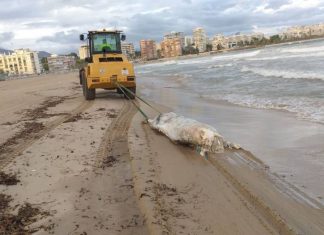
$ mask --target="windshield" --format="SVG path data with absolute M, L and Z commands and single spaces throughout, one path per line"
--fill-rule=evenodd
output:
M 93 53 L 99 53 L 116 52 L 120 52 L 121 50 L 120 40 L 120 36 L 121 35 L 113 33 L 115 34 L 97 34 L 93 35 L 92 39 L 93 43 Z

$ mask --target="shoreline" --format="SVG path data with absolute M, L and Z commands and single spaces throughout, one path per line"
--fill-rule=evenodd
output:
M 197 120 L 210 125 L 216 128 L 220 134 L 230 141 L 239 144 L 250 151 L 265 163 L 271 167 L 272 171 L 277 173 L 314 199 L 319 200 L 324 204 L 323 196 L 324 188 L 318 186 L 319 182 L 315 176 L 313 169 L 317 169 L 316 172 L 321 172 L 321 164 L 313 164 L 321 155 L 312 153 L 324 151 L 321 141 L 324 137 L 321 133 L 324 133 L 324 124 L 302 119 L 297 119 L 294 113 L 284 110 L 252 108 L 231 103 L 224 100 L 214 101 L 216 100 L 202 98 L 191 94 L 179 88 L 169 89 L 166 88 L 156 91 L 154 85 L 146 84 L 151 91 L 153 91 L 154 97 L 145 95 L 147 99 L 152 99 L 154 103 L 165 105 L 177 113 Z M 304 149 L 302 153 L 298 153 L 298 149 Z M 306 161 L 310 157 L 315 160 Z M 304 173 L 309 176 L 306 179 Z M 323 176 L 316 174 L 320 178 Z M 267 123 L 266 127 L 263 122 Z M 269 126 L 272 128 L 265 128 Z
M 205 53 L 195 54 L 185 55 L 173 57 L 163 58 L 152 60 L 146 61 L 134 62 L 134 65 L 142 65 L 160 63 L 172 60 L 184 60 L 198 58 L 213 56 L 220 55 L 224 53 L 234 52 L 239 51 L 251 50 L 260 48 L 273 47 L 285 45 L 297 44 L 306 42 L 319 41 L 324 40 L 324 37 L 320 37 L 318 38 L 308 39 L 292 41 L 286 42 L 269 44 L 265 45 L 255 46 L 249 46 L 238 48 L 221 50 L 219 51 L 203 52 Z
M 236 229 L 229 227 L 220 214 L 214 212 L 220 210 L 219 205 L 221 198 L 227 194 L 227 189 L 221 186 L 221 181 L 229 182 L 229 189 L 239 192 L 238 196 L 250 210 L 246 211 L 242 208 L 233 216 L 231 206 L 236 205 L 237 201 L 231 197 L 230 206 L 223 202 L 222 209 L 224 216 L 233 218 L 240 217 L 249 218 L 252 228 L 256 229 L 253 219 L 248 214 L 253 213 L 261 222 L 267 231 L 279 231 L 283 234 L 297 234 L 301 231 L 307 231 L 312 234 L 320 234 L 320 230 L 311 231 L 313 226 L 305 222 L 305 217 L 309 218 L 318 209 L 323 210 L 323 205 L 307 196 L 294 187 L 288 185 L 285 180 L 272 174 L 266 165 L 248 151 L 242 150 L 227 150 L 223 153 L 210 155 L 206 160 L 192 149 L 173 143 L 163 135 L 157 133 L 141 122 L 142 117 L 138 112 L 133 119 L 129 133 L 129 141 L 132 160 L 132 167 L 135 178 L 135 191 L 140 199 L 141 208 L 142 212 L 151 224 L 151 229 L 156 231 L 157 227 L 164 231 L 174 233 L 195 231 L 199 234 L 197 224 L 191 222 L 176 214 L 186 214 L 191 211 L 190 218 L 199 222 L 200 227 L 208 227 L 212 233 L 223 229 L 225 234 L 232 234 Z M 171 196 L 167 196 L 163 192 L 151 190 L 158 185 L 165 185 L 165 190 L 172 189 L 175 197 L 181 197 L 183 201 L 179 207 L 175 205 Z M 156 212 L 161 204 L 169 205 L 162 216 L 152 213 L 152 207 Z M 195 193 L 200 191 L 199 198 L 205 198 L 195 202 L 196 211 L 192 211 L 192 203 Z M 240 230 L 248 234 L 267 234 L 260 226 L 257 231 Z M 320 219 L 314 217 L 311 223 L 319 224 Z M 302 216 L 296 216 L 290 217 L 290 214 L 300 214 L 296 211 L 302 212 Z M 155 115 L 144 106 L 144 111 L 150 113 L 151 117 Z M 240 220 L 234 218 L 236 226 L 240 226 Z M 186 224 L 185 228 L 179 229 L 179 224 Z M 205 188 L 211 186 L 208 181 L 213 181 L 213 188 Z M 175 208 L 178 213 L 173 213 L 171 208 Z M 220 181 L 215 181 L 216 174 Z M 185 189 L 190 185 L 190 191 Z
M 305 118 L 307 117 L 302 118 L 297 115 L 298 113 L 299 112 L 295 112 L 282 108 L 268 108 L 260 107 L 262 108 L 257 107 L 249 106 L 233 103 L 227 100 L 218 99 L 214 99 L 206 97 L 199 97 L 210 103 L 214 103 L 222 105 L 227 105 L 235 107 L 239 107 L 257 110 L 265 110 L 277 112 L 282 113 L 285 115 L 289 114 L 288 115 L 300 121 L 307 122 L 316 123 L 314 124 L 324 125 L 324 123 L 310 118 Z

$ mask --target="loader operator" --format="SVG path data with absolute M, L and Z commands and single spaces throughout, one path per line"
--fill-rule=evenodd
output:
M 100 44 L 101 51 L 105 52 L 110 51 L 111 51 L 111 45 L 107 43 L 107 40 L 105 39 L 103 39 L 101 46 Z

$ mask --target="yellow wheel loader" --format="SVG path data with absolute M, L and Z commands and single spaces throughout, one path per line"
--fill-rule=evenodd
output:
M 109 90 L 117 90 L 118 93 L 123 94 L 131 99 L 135 99 L 136 87 L 135 76 L 133 64 L 129 62 L 126 56 L 122 54 L 121 47 L 121 41 L 124 41 L 126 38 L 122 31 L 114 30 L 103 30 L 101 31 L 89 31 L 88 33 L 80 35 L 80 40 L 84 41 L 87 40 L 88 55 L 86 59 L 86 66 L 79 70 L 80 83 L 83 89 L 83 93 L 86 100 L 91 100 L 95 99 L 97 87 Z M 122 92 L 118 85 L 119 84 L 130 90 L 128 92 L 125 88 Z

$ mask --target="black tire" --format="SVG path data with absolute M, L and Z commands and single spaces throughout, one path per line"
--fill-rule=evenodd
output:
M 80 72 L 79 73 L 80 85 L 82 85 L 82 73 L 84 73 L 84 70 L 82 69 L 78 71 Z
M 124 97 L 128 99 L 128 98 L 133 99 L 135 99 L 136 96 L 132 94 L 132 93 L 136 94 L 136 87 L 132 87 L 130 88 L 126 88 L 132 92 L 133 93 L 128 92 L 127 90 L 124 90 L 128 97 L 127 98 L 124 94 Z
M 94 89 L 89 89 L 87 85 L 87 80 L 85 76 L 85 74 L 86 73 L 82 72 L 82 82 L 83 94 L 86 100 L 91 100 L 95 99 L 96 94 L 96 90 Z
M 119 94 L 123 94 L 122 90 L 119 88 L 117 88 L 117 93 Z

